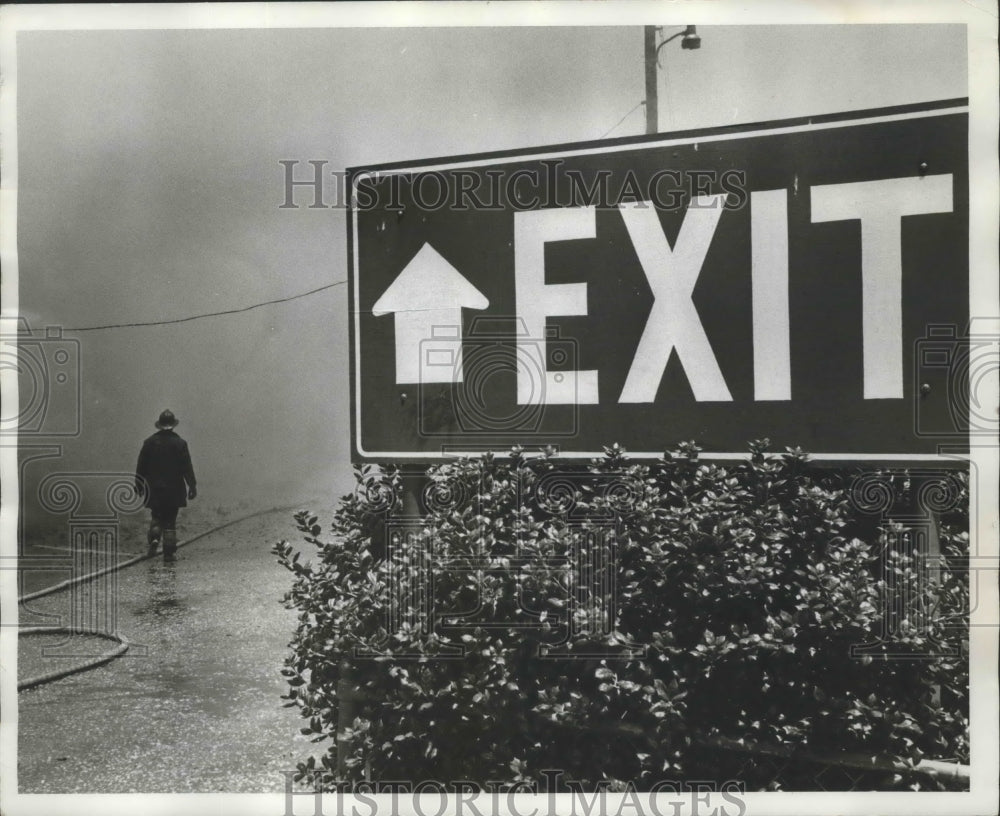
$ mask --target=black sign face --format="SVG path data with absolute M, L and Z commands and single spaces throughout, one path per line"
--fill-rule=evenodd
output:
M 361 169 L 352 171 L 351 262 L 353 452 L 358 459 L 430 459 L 459 452 L 552 444 L 564 455 L 588 456 L 617 441 L 635 455 L 657 455 L 681 441 L 695 440 L 718 459 L 742 455 L 748 440 L 769 436 L 775 446 L 800 446 L 819 459 L 933 460 L 943 442 L 968 448 L 967 387 L 959 361 L 968 355 L 969 261 L 967 114 L 965 107 L 943 104 L 730 130 L 601 143 Z

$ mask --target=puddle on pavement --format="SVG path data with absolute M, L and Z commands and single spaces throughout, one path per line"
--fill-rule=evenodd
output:
M 136 591 L 138 603 L 132 608 L 132 613 L 141 618 L 151 616 L 162 618 L 171 618 L 179 616 L 188 609 L 187 599 L 180 594 L 182 583 L 178 581 L 176 564 L 152 561 L 137 583 Z

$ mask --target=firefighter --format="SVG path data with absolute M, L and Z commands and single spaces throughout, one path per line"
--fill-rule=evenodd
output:
M 196 481 L 187 442 L 174 431 L 179 422 L 171 410 L 164 410 L 154 425 L 159 430 L 144 441 L 137 461 L 135 480 L 136 490 L 144 496 L 144 506 L 151 510 L 151 523 L 147 534 L 148 556 L 154 556 L 162 540 L 164 562 L 174 561 L 177 547 L 176 523 L 178 511 L 197 496 Z

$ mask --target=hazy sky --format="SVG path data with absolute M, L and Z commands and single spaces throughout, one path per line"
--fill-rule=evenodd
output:
M 18 231 L 20 310 L 35 328 L 162 320 L 241 307 L 346 279 L 346 218 L 342 209 L 279 209 L 284 197 L 282 160 L 328 161 L 328 169 L 410 159 L 643 133 L 643 62 L 641 26 L 613 28 L 332 29 L 22 32 L 17 38 L 19 170 Z M 70 334 L 81 342 L 82 436 L 65 442 L 66 469 L 128 469 L 161 408 L 172 407 L 191 446 L 204 501 L 223 503 L 242 496 L 274 503 L 348 487 L 347 290 L 341 286 L 304 299 L 241 314 L 168 326 Z M 682 52 L 677 41 L 664 48 L 660 90 L 661 130 L 702 127 L 960 97 L 968 94 L 964 26 L 699 26 L 702 49 Z

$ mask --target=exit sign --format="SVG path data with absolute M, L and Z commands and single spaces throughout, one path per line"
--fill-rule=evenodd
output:
M 563 456 L 592 456 L 616 441 L 636 456 L 657 456 L 680 441 L 695 440 L 714 458 L 742 457 L 749 439 L 769 437 L 775 445 L 801 446 L 819 460 L 937 461 L 940 444 L 967 444 L 960 409 L 968 384 L 948 366 L 962 357 L 969 311 L 967 108 L 959 101 L 747 126 L 360 168 L 351 170 L 350 255 L 352 447 L 356 459 L 421 460 L 511 446 L 555 445 Z M 932 358 L 920 352 L 927 344 L 945 352 Z

